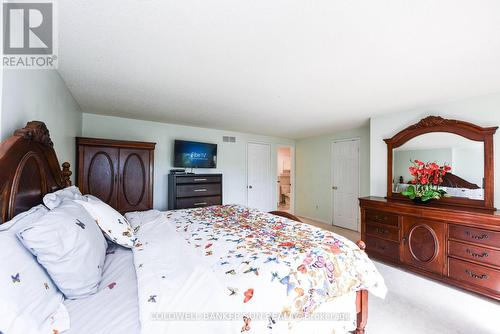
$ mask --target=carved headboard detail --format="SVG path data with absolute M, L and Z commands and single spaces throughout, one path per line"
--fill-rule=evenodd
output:
M 13 135 L 0 144 L 0 224 L 9 220 L 19 213 L 27 210 L 34 206 L 42 203 L 43 196 L 48 193 L 71 185 L 70 177 L 71 175 L 70 164 L 66 162 L 60 167 L 48 129 L 43 122 L 31 121 L 24 128 L 16 130 Z

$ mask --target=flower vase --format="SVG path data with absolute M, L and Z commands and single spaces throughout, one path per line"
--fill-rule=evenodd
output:
M 426 201 L 423 201 L 421 197 L 415 197 L 412 201 L 416 204 L 421 205 L 425 205 L 429 204 L 434 201 L 434 199 L 430 199 Z

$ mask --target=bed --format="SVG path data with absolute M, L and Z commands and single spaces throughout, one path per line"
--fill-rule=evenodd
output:
M 165 321 L 164 317 L 182 311 L 195 311 L 205 315 L 215 311 L 237 313 L 238 321 L 213 321 L 202 323 L 207 332 L 258 332 L 259 325 L 270 330 L 281 323 L 282 332 L 295 326 L 295 332 L 312 332 L 307 329 L 296 329 L 314 323 L 324 327 L 326 322 L 301 321 L 314 314 L 353 314 L 355 319 L 331 319 L 332 328 L 342 322 L 341 328 L 364 334 L 368 316 L 368 290 L 382 297 L 385 293 L 385 284 L 364 253 L 364 243 L 360 242 L 356 245 L 341 237 L 314 227 L 294 221 L 294 216 L 284 217 L 239 206 L 226 205 L 201 209 L 164 212 L 155 211 L 128 213 L 127 217 L 134 227 L 140 242 L 131 251 L 111 244 L 108 248 L 102 280 L 97 293 L 85 299 L 64 301 L 71 318 L 70 334 L 94 332 L 119 333 L 155 333 L 189 331 L 199 329 L 200 321 Z M 4 223 L 20 213 L 40 204 L 44 195 L 71 185 L 69 164 L 65 163 L 60 168 L 48 130 L 43 122 L 29 122 L 25 128 L 19 130 L 0 145 L 0 223 Z M 280 306 L 267 308 L 265 319 L 256 327 L 258 314 L 253 318 L 248 316 L 274 303 Z M 298 317 L 281 321 L 271 318 L 291 314 Z M 308 268 L 297 266 L 292 260 L 304 261 Z M 329 260 L 337 263 L 336 268 L 329 265 Z M 350 267 L 346 259 L 357 263 Z M 293 276 L 283 271 L 293 269 Z M 322 245 L 325 238 L 329 240 L 328 245 Z M 322 303 L 317 302 L 320 297 L 325 299 Z

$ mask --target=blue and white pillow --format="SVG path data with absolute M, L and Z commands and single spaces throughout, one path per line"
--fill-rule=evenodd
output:
M 77 299 L 86 297 L 97 292 L 102 276 L 102 270 L 105 258 L 107 243 L 101 231 L 93 219 L 81 205 L 72 200 L 64 200 L 61 204 L 30 225 L 18 231 L 17 235 L 21 241 L 36 257 L 38 261 L 47 271 L 54 282 L 62 293 L 69 299 Z
M 84 206 L 90 215 L 94 218 L 98 225 L 109 240 L 113 241 L 113 242 L 128 248 L 132 248 L 138 245 L 136 236 L 130 224 L 125 217 L 117 211 L 99 199 L 91 195 L 85 195 L 87 201 L 76 200 L 74 201 Z
M 44 333 L 51 334 L 69 329 L 70 325 L 69 315 L 63 303 L 64 298 L 44 269 L 18 239 L 16 234 L 19 230 L 30 226 L 41 219 L 49 211 L 41 205 L 18 215 L 10 221 L 0 225 L 0 244 L 2 248 L 0 255 L 0 331 L 6 334 L 17 333 Z
M 74 186 L 70 186 L 60 190 L 47 194 L 43 197 L 43 201 L 46 207 L 51 210 L 55 208 L 61 204 L 65 200 L 81 200 L 86 201 L 86 198 L 83 196 L 78 187 Z

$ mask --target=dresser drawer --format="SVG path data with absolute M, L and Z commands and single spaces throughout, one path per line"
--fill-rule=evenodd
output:
M 500 271 L 465 261 L 449 258 L 449 277 L 464 282 L 499 292 L 500 290 Z
M 367 221 L 365 227 L 365 233 L 374 236 L 385 239 L 388 239 L 394 241 L 399 241 L 399 228 L 391 226 L 383 225 L 379 223 L 372 223 L 371 221 Z
M 221 205 L 222 203 L 222 197 L 220 196 L 210 196 L 206 197 L 200 197 L 182 198 L 178 198 L 176 204 L 177 209 L 194 208 L 198 207 L 202 207 L 214 205 Z
M 192 176 L 187 176 L 177 177 L 176 182 L 177 180 L 177 184 L 183 184 L 202 183 L 221 183 L 223 178 L 219 175 L 213 176 L 198 176 L 194 175 Z
M 453 241 L 449 241 L 448 252 L 450 256 L 454 256 L 466 259 L 468 259 L 487 264 L 499 267 L 500 270 L 500 251 L 487 248 L 475 245 L 466 244 L 459 242 Z
M 365 219 L 368 223 L 368 221 L 384 224 L 396 226 L 399 226 L 398 221 L 398 217 L 397 215 L 381 212 L 380 211 L 366 210 L 365 215 Z
M 449 238 L 453 239 L 462 240 L 478 244 L 495 247 L 499 247 L 500 243 L 500 232 L 496 232 L 477 228 L 465 227 L 467 226 L 449 225 Z
M 386 240 L 370 236 L 366 236 L 365 239 L 366 249 L 368 253 L 375 253 L 388 258 L 399 260 L 399 243 Z
M 221 195 L 221 184 L 210 184 L 206 183 L 204 184 L 183 184 L 177 186 L 177 197 L 195 197 L 204 196 Z

